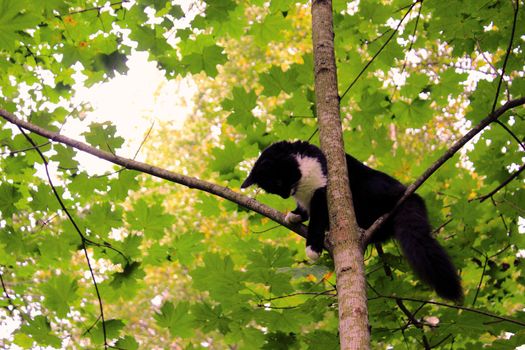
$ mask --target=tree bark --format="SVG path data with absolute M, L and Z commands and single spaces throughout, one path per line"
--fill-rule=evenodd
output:
M 360 234 L 354 212 L 347 171 L 340 114 L 336 66 L 335 62 L 332 5 L 330 0 L 314 0 L 312 6 L 312 26 L 315 78 L 316 106 L 319 125 L 321 147 L 327 159 L 328 167 L 328 180 L 327 195 L 330 217 L 330 232 L 328 236 L 328 240 L 332 249 L 337 279 L 337 286 L 339 317 L 340 348 L 344 350 L 351 349 L 368 349 L 370 340 L 368 321 L 366 286 L 363 253 L 360 242 Z

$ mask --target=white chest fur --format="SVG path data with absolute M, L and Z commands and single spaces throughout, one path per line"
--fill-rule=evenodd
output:
M 310 206 L 310 202 L 315 191 L 316 190 L 327 185 L 327 178 L 323 173 L 321 164 L 318 159 L 312 157 L 297 155 L 296 158 L 298 162 L 301 175 L 301 177 L 296 187 L 295 192 L 293 195 L 298 204 L 309 212 Z

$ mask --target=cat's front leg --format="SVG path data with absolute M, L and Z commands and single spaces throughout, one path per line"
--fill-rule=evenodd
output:
M 298 223 L 302 222 L 307 221 L 309 217 L 308 214 L 307 210 L 298 204 L 297 203 L 297 208 L 290 212 L 288 212 L 285 218 L 285 221 L 290 224 Z
M 306 255 L 310 260 L 315 261 L 319 258 L 322 253 L 324 246 L 325 231 L 329 230 L 329 225 L 328 210 L 326 196 L 326 186 L 315 191 L 310 204 L 310 220 L 308 228 L 308 236 L 306 242 Z

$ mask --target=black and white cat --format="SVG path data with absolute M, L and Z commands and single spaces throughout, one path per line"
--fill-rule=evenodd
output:
M 310 218 L 306 243 L 306 255 L 312 260 L 317 260 L 322 252 L 323 248 L 325 233 L 329 228 L 328 210 L 326 197 L 327 171 L 326 158 L 319 148 L 306 142 L 299 141 L 295 142 L 282 141 L 273 144 L 264 150 L 255 163 L 249 175 L 240 188 L 244 188 L 256 184 L 267 192 L 286 198 L 293 196 L 298 207 L 286 215 L 286 220 L 291 223 L 303 222 Z M 454 266 L 446 252 L 432 236 L 424 200 L 414 193 L 402 204 L 385 224 L 373 236 L 370 242 L 381 242 L 392 236 L 399 241 L 404 254 L 415 272 L 420 278 L 434 288 L 439 296 L 452 300 L 461 300 L 463 295 L 459 277 Z M 346 158 L 354 206 L 357 222 L 361 228 L 366 229 L 380 216 L 390 211 L 407 188 L 398 181 L 385 173 L 370 168 L 347 153 Z

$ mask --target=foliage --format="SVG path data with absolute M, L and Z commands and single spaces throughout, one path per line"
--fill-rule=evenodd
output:
M 121 349 L 153 348 L 326 349 L 337 348 L 337 307 L 330 257 L 313 266 L 304 261 L 303 242 L 288 231 L 231 203 L 173 187 L 126 169 L 102 176 L 93 176 L 75 159 L 76 150 L 31 134 L 26 137 L 12 125 L 0 120 L 0 261 L 2 322 L 8 318 L 20 323 L 14 335 L 0 340 L 1 347 L 100 348 L 111 344 Z M 56 132 L 72 118 L 82 118 L 84 109 L 71 103 L 79 73 L 88 87 L 127 71 L 126 59 L 134 50 L 147 52 L 168 77 L 192 75 L 201 88 L 196 116 L 173 138 L 168 128 L 159 132 L 168 154 L 181 159 L 180 170 L 238 188 L 248 164 L 267 144 L 280 139 L 309 139 L 316 131 L 308 4 L 291 1 L 204 1 L 182 6 L 168 1 L 117 2 L 0 0 L 0 107 Z M 467 130 L 504 102 L 524 95 L 524 1 L 417 1 L 412 4 L 399 0 L 350 2 L 335 0 L 334 5 L 335 42 L 346 148 L 354 156 L 409 183 L 415 179 Z M 525 344 L 524 313 L 525 238 L 518 219 L 524 217 L 525 191 L 519 176 L 483 201 L 479 200 L 524 167 L 525 114 L 522 107 L 505 114 L 463 152 L 449 161 L 421 187 L 437 235 L 460 269 L 466 296 L 464 306 L 455 307 L 435 301 L 436 296 L 413 276 L 394 243 L 388 244 L 382 257 L 369 247 L 366 262 L 373 347 L 478 349 L 484 346 L 507 349 Z M 92 124 L 83 134 L 86 143 L 117 154 L 125 141 L 110 121 Z M 259 192 L 256 199 L 284 211 L 293 204 Z M 168 161 L 155 150 L 149 150 L 150 159 Z M 209 135 L 213 126 L 221 132 Z

